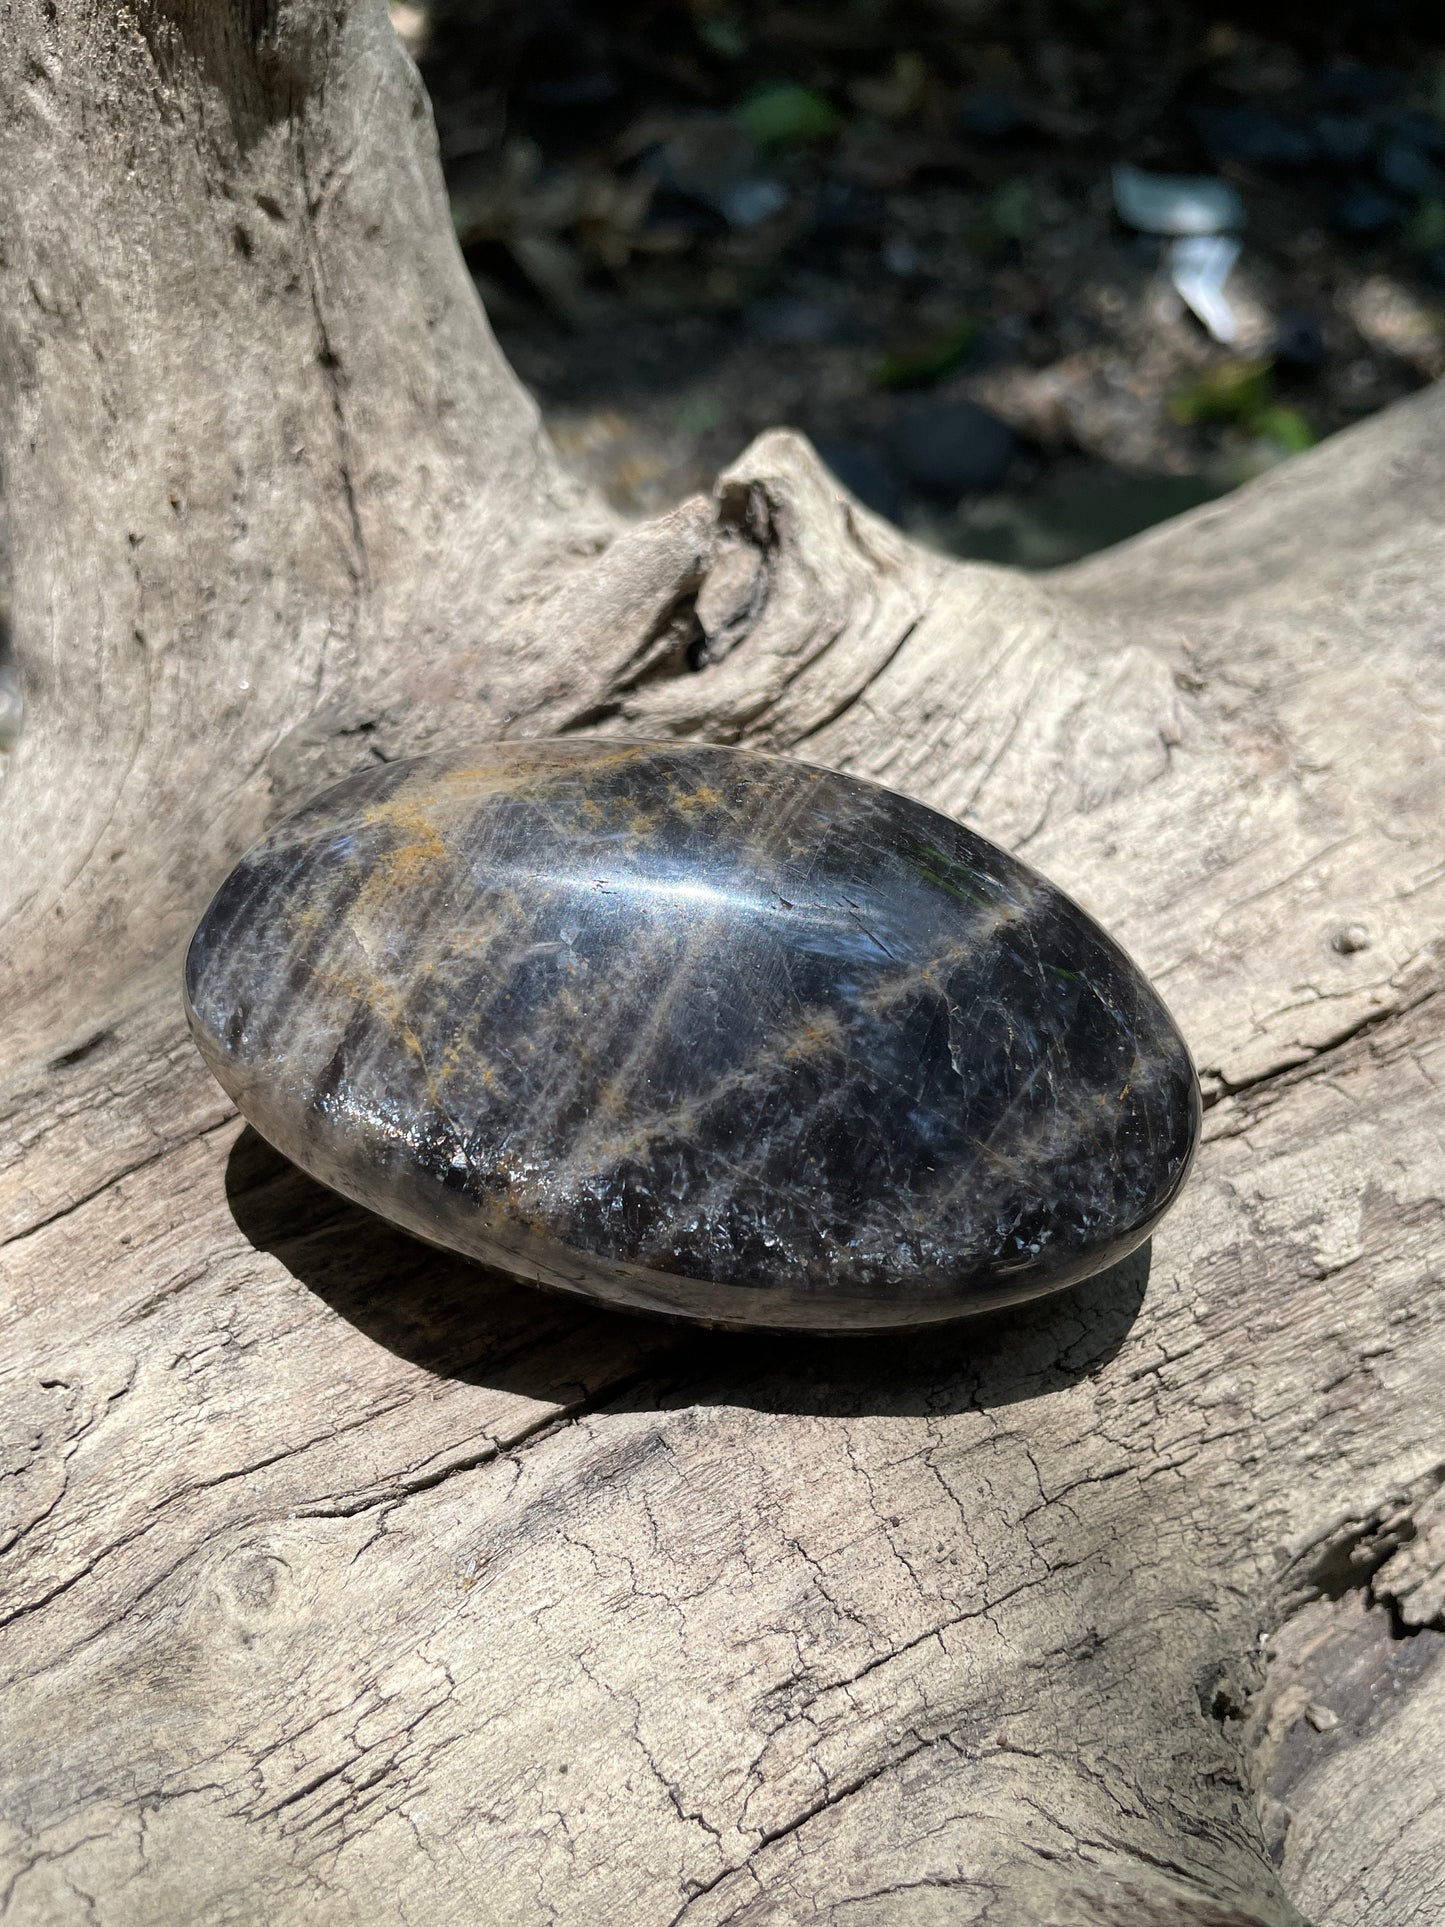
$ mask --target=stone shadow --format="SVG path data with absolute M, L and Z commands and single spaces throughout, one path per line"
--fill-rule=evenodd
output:
M 996 1407 L 1047 1395 L 1098 1372 L 1120 1349 L 1142 1306 L 1151 1265 L 1147 1242 L 1119 1265 L 1056 1297 L 913 1333 L 840 1337 L 715 1332 L 604 1309 L 545 1293 L 423 1244 L 319 1185 L 246 1128 L 227 1161 L 226 1190 L 234 1222 L 252 1247 L 275 1257 L 294 1278 L 365 1335 L 395 1355 L 437 1376 L 561 1403 L 650 1410 L 709 1404 L 818 1415 L 937 1414 Z

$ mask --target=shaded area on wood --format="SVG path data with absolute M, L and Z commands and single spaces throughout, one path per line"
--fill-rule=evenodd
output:
M 646 1394 L 608 1394 L 640 1410 L 719 1403 L 772 1412 L 919 1415 L 990 1409 L 1046 1395 L 1101 1369 L 1124 1342 L 1145 1298 L 1150 1264 L 1150 1245 L 1056 1299 L 918 1335 L 828 1339 L 687 1332 L 661 1321 L 587 1308 L 430 1250 L 325 1189 L 275 1152 L 247 1127 L 237 1139 L 227 1163 L 227 1199 L 237 1227 L 252 1247 L 275 1256 L 289 1273 L 380 1346 L 432 1373 L 537 1398 L 558 1398 L 569 1387 L 547 1352 L 548 1331 L 564 1327 L 569 1354 L 593 1326 L 617 1323 L 649 1353 Z

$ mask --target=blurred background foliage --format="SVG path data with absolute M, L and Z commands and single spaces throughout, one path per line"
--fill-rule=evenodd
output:
M 725 0 L 406 0 L 391 11 L 432 92 L 457 231 L 498 333 L 569 460 L 627 512 L 649 514 L 701 487 L 763 427 L 801 427 L 856 494 L 950 552 L 1041 567 L 1066 561 L 1230 488 L 1445 371 L 1445 9 L 1407 4 L 1207 6 L 1138 0 Z M 1214 293 L 1189 297 L 1185 267 Z

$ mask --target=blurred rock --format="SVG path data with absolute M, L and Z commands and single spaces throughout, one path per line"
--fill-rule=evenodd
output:
M 641 171 L 661 189 L 710 208 L 727 218 L 727 200 L 757 174 L 759 155 L 757 145 L 748 132 L 728 115 L 700 114 L 682 121 L 669 136 L 649 148 L 642 158 Z
M 655 220 L 700 228 L 695 213 L 689 221 L 689 208 L 704 210 L 731 228 L 746 230 L 767 220 L 787 206 L 790 192 L 782 182 L 759 170 L 759 149 L 751 136 L 728 115 L 700 114 L 686 119 L 643 151 L 639 173 L 657 187 L 653 210 Z M 708 231 L 705 221 L 699 231 Z
M 1199 506 L 1224 492 L 1221 484 L 1206 476 L 1136 475 L 1098 466 L 1085 473 L 1066 474 L 1028 497 L 1012 494 L 985 498 L 962 512 L 954 551 L 971 559 L 1028 568 L 1056 567 L 1133 536 L 1167 518 Z
M 876 233 L 885 219 L 884 203 L 879 195 L 853 182 L 832 176 L 824 182 L 818 193 L 814 208 L 814 229 L 822 236 L 849 236 Z
M 903 504 L 903 493 L 897 475 L 877 450 L 864 443 L 824 438 L 815 443 L 816 452 L 837 479 L 864 505 L 891 520 L 898 520 Z
M 1308 133 L 1275 114 L 1248 107 L 1200 109 L 1195 118 L 1215 162 L 1234 161 L 1263 168 L 1290 168 L 1303 166 L 1314 158 L 1315 144 Z
M 1341 166 L 1356 166 L 1368 159 L 1375 145 L 1377 134 L 1375 126 L 1362 116 L 1344 114 L 1326 114 L 1318 117 L 1314 124 L 1315 141 L 1322 158 Z
M 1356 180 L 1350 183 L 1336 204 L 1334 216 L 1336 225 L 1348 233 L 1367 235 L 1379 233 L 1403 217 L 1405 210 L 1398 200 L 1365 181 Z
M 540 107 L 567 110 L 601 105 L 612 101 L 619 93 L 617 82 L 609 67 L 593 66 L 535 82 L 527 89 L 526 98 L 530 103 Z
M 1413 111 L 1402 115 L 1396 123 L 1397 132 L 1403 137 L 1430 152 L 1445 153 L 1445 125 L 1431 113 Z
M 815 345 L 839 340 L 847 331 L 846 317 L 835 306 L 794 296 L 780 295 L 756 300 L 746 311 L 746 323 L 750 333 L 760 340 L 777 345 Z
M 997 488 L 1003 482 L 1014 454 L 1016 440 L 1010 428 L 991 411 L 974 402 L 964 400 L 919 403 L 899 412 L 889 432 L 889 449 L 902 476 L 921 493 L 939 500 L 954 500 L 970 492 Z
M 1385 273 L 1370 277 L 1350 290 L 1340 303 L 1366 343 L 1377 352 L 1413 366 L 1423 378 L 1435 380 L 1445 374 L 1445 320 L 1437 303 L 1420 297 L 1395 276 Z
M 1129 257 L 1149 272 L 1157 270 L 1166 259 L 1168 243 L 1163 237 L 1150 234 L 1133 233 L 1127 239 Z
M 1398 98 L 1401 90 L 1400 74 L 1389 70 L 1346 61 L 1328 69 L 1321 77 L 1319 85 L 1321 94 L 1327 99 L 1348 102 L 1363 106 L 1384 105 Z
M 923 172 L 958 166 L 961 150 L 920 130 L 862 115 L 849 125 L 833 156 L 833 167 L 843 177 L 875 192 L 890 193 L 906 188 Z
M 1010 98 L 999 92 L 980 87 L 965 95 L 957 110 L 956 123 L 959 133 L 966 138 L 984 141 L 1005 139 L 1019 131 L 1022 123 L 1017 107 Z
M 768 177 L 752 177 L 739 182 L 724 191 L 719 198 L 718 208 L 731 227 L 748 229 L 761 224 L 786 207 L 790 198 L 787 188 L 778 180 Z
M 729 224 L 717 208 L 663 187 L 654 193 L 646 216 L 639 229 L 639 244 L 650 256 L 682 253 L 697 243 L 727 233 Z
M 1323 364 L 1326 357 L 1326 346 L 1322 326 L 1317 316 L 1303 310 L 1283 310 L 1276 318 L 1270 353 L 1275 360 L 1287 366 L 1299 368 L 1316 368 Z
M 1377 162 L 1380 180 L 1389 188 L 1402 195 L 1415 199 L 1420 199 L 1445 192 L 1445 173 L 1430 157 L 1423 146 L 1403 132 L 1397 132 L 1384 147 Z

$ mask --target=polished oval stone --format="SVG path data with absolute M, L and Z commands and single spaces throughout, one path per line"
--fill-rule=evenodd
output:
M 1187 1050 L 1162 1002 L 1126 956 L 1083 911 L 1037 874 L 959 824 L 885 789 L 785 759 L 714 747 L 571 740 L 488 745 L 472 753 L 378 767 L 325 792 L 250 851 L 225 881 L 198 927 L 186 963 L 187 1012 L 204 1058 L 258 1132 L 311 1175 L 411 1232 L 544 1286 L 622 1305 L 719 1324 L 840 1330 L 921 1325 L 1061 1288 L 1113 1262 L 1144 1238 L 1181 1186 L 1198 1132 L 1199 1094 Z

